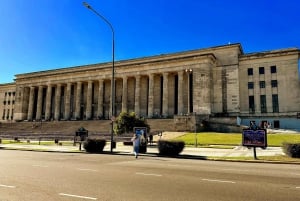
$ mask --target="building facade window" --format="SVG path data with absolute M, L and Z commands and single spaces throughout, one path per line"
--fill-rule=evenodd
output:
M 274 120 L 273 124 L 274 126 L 274 128 L 280 128 L 280 121 L 278 120 Z
M 259 67 L 259 74 L 265 74 L 265 72 L 264 67 Z
M 254 87 L 254 83 L 252 82 L 248 82 L 248 89 L 253 89 Z
M 248 76 L 254 75 L 253 74 L 253 68 L 248 68 Z
M 260 88 L 265 88 L 265 81 L 261 81 L 259 82 Z
M 7 109 L 6 118 L 8 121 L 9 117 L 10 109 Z
M 249 113 L 255 113 L 255 109 L 254 96 L 249 96 Z
M 261 113 L 267 113 L 266 99 L 266 95 L 260 95 L 260 99 Z
M 278 85 L 277 80 L 271 80 L 271 84 L 272 88 L 276 88 Z
M 273 94 L 272 97 L 272 102 L 273 112 L 279 112 L 279 108 L 278 95 L 277 94 Z
M 276 66 L 270 66 L 270 72 L 273 73 L 277 73 L 277 71 Z

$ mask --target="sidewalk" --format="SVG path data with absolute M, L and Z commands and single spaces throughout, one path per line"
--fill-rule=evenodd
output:
M 179 154 L 183 156 L 206 157 L 253 157 L 253 149 L 249 149 L 241 146 L 238 146 L 233 149 L 206 148 L 186 147 L 185 146 L 184 150 Z M 14 144 L 0 144 L 0 149 L 28 150 L 42 151 L 55 152 L 75 152 L 79 153 L 81 152 L 85 152 L 83 148 L 80 152 L 79 145 L 73 146 L 48 145 Z M 257 157 L 262 156 L 269 156 L 282 155 L 283 153 L 281 147 L 269 147 L 264 150 L 260 148 L 256 148 Z M 122 154 L 132 154 L 132 146 L 124 146 L 122 142 L 118 142 L 116 148 L 112 151 Z M 147 153 L 145 154 L 152 155 L 158 155 L 158 149 L 156 145 L 147 147 Z M 110 143 L 108 142 L 104 149 L 105 152 L 110 152 Z

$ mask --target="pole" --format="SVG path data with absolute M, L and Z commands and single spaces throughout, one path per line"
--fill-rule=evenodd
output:
M 115 44 L 114 33 L 114 29 L 111 23 L 103 16 L 91 7 L 88 3 L 84 2 L 83 1 L 83 5 L 87 8 L 93 12 L 103 20 L 107 23 L 110 28 L 112 32 L 112 70 L 111 89 L 111 140 L 110 138 L 111 144 L 110 150 L 112 153 L 114 146 L 113 148 L 114 143 L 113 136 L 114 132 L 113 130 L 114 126 L 115 114 L 115 65 Z
M 257 160 L 256 149 L 255 145 L 253 148 L 254 159 Z
M 197 128 L 195 124 L 195 145 L 196 149 L 198 145 L 197 132 Z

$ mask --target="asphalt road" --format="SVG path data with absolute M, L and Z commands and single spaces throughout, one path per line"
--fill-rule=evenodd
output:
M 0 201 L 74 201 L 96 200 L 107 201 L 186 201 L 192 200 L 199 201 L 278 201 L 286 200 L 291 201 L 300 200 L 300 165 L 281 164 L 224 162 L 214 161 L 179 159 L 159 157 L 141 156 L 136 160 L 133 156 L 123 155 L 97 154 L 67 153 L 34 152 L 28 151 L 0 150 Z

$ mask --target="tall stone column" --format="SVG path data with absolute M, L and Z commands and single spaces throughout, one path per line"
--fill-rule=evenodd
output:
M 103 118 L 103 99 L 104 93 L 103 95 L 103 90 L 104 84 L 103 86 L 104 81 L 103 80 L 99 80 L 99 86 L 98 97 L 98 101 L 97 116 L 99 118 Z
M 51 100 L 52 90 L 52 86 L 50 83 L 47 87 L 46 102 L 46 107 L 45 116 L 45 120 L 50 120 L 51 114 Z
M 122 99 L 122 112 L 127 112 L 127 95 L 128 91 L 127 78 L 128 80 L 127 76 L 123 76 L 123 84 Z
M 92 100 L 93 102 L 92 97 L 92 89 L 93 81 L 88 81 L 87 96 L 87 100 L 86 98 L 87 103 L 86 110 L 86 119 L 88 120 L 92 118 Z
M 72 83 L 67 83 L 67 85 L 65 95 L 65 105 L 64 118 L 65 120 L 69 120 L 70 118 L 70 110 L 71 104 L 70 106 L 71 93 L 71 89 Z
M 36 118 L 37 120 L 41 120 L 42 116 L 42 108 L 43 92 L 43 86 L 39 86 L 38 91 L 37 107 L 37 111 Z
M 135 78 L 136 82 L 135 83 L 135 112 L 137 117 L 141 116 L 140 115 L 140 80 L 141 76 L 139 75 L 138 74 Z
M 55 98 L 55 110 L 54 119 L 56 120 L 60 120 L 60 114 L 61 98 L 61 84 L 57 84 Z
M 77 82 L 76 97 L 75 113 L 75 118 L 78 119 L 80 118 L 81 101 L 82 83 L 82 82 Z
M 153 117 L 154 105 L 154 74 L 149 74 L 149 89 L 148 104 L 148 117 L 151 118 Z
M 30 88 L 29 101 L 28 109 L 27 118 L 28 121 L 32 121 L 33 115 L 33 111 L 34 97 L 35 87 L 31 86 Z
M 184 106 L 183 99 L 183 84 L 184 86 L 183 79 L 183 71 L 179 71 L 178 74 L 178 113 L 179 115 L 183 114 L 183 104 Z
M 169 99 L 168 92 L 168 73 L 164 72 L 166 73 L 163 73 L 163 104 L 162 102 L 163 106 L 162 111 L 164 117 L 167 117 L 168 115 L 168 97 Z

